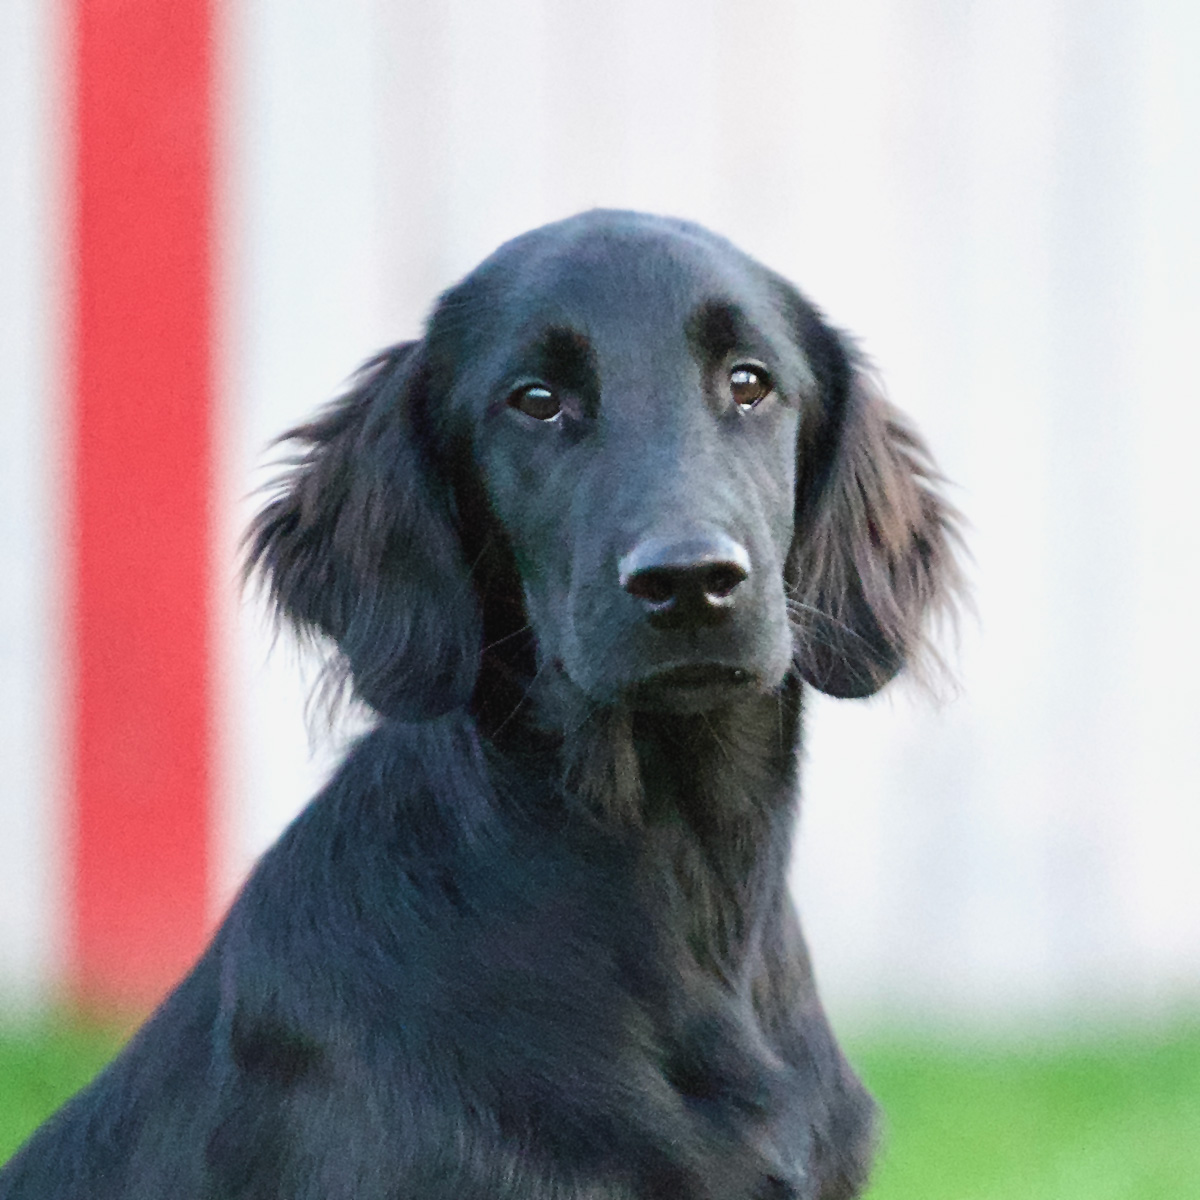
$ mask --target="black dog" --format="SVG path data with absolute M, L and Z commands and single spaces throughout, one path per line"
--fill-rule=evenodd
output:
M 2 1200 L 750 1200 L 851 1197 L 863 1186 L 872 1146 L 872 1104 L 834 1044 L 784 882 L 794 821 L 802 680 L 835 696 L 867 696 L 926 648 L 922 627 L 955 589 L 954 523 L 923 445 L 873 389 L 852 349 L 791 286 L 720 239 L 686 222 L 596 211 L 512 240 L 439 301 L 422 340 L 381 353 L 342 400 L 293 435 L 301 451 L 251 532 L 250 555 L 286 619 L 335 643 L 344 680 L 380 717 L 326 789 L 263 858 L 204 957 L 114 1064 L 43 1127 L 0 1175 Z

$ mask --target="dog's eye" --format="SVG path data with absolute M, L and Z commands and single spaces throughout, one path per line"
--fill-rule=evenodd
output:
M 561 416 L 562 408 L 556 395 L 543 385 L 533 384 L 520 389 L 511 396 L 508 402 L 510 406 L 540 421 L 553 421 Z
M 773 383 L 763 368 L 746 364 L 739 364 L 730 371 L 730 390 L 735 403 L 742 409 L 751 409 L 772 392 Z

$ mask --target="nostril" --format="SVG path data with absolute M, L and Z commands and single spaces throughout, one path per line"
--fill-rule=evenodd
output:
M 659 606 L 666 605 L 674 599 L 676 590 L 674 573 L 668 570 L 656 569 L 644 569 L 626 576 L 622 581 L 625 590 L 631 595 L 652 605 Z
M 749 573 L 738 564 L 730 562 L 710 564 L 705 570 L 702 585 L 703 591 L 710 600 L 723 600 L 729 597 L 737 587 L 747 579 Z

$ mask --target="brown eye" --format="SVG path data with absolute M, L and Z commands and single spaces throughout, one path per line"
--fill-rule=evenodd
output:
M 544 386 L 535 384 L 523 388 L 514 393 L 509 400 L 510 406 L 535 419 L 546 422 L 553 421 L 561 415 L 562 410 L 559 400 L 552 391 Z
M 773 386 L 769 376 L 762 368 L 743 364 L 734 367 L 730 373 L 730 386 L 732 397 L 740 409 L 751 409 L 771 393 Z

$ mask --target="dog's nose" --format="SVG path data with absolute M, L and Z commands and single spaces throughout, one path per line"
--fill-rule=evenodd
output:
M 713 623 L 727 617 L 733 605 L 736 591 L 750 576 L 750 559 L 746 549 L 727 535 L 716 533 L 705 533 L 674 539 L 651 537 L 639 543 L 619 561 L 618 568 L 621 587 L 642 603 L 656 625 L 693 626 Z

